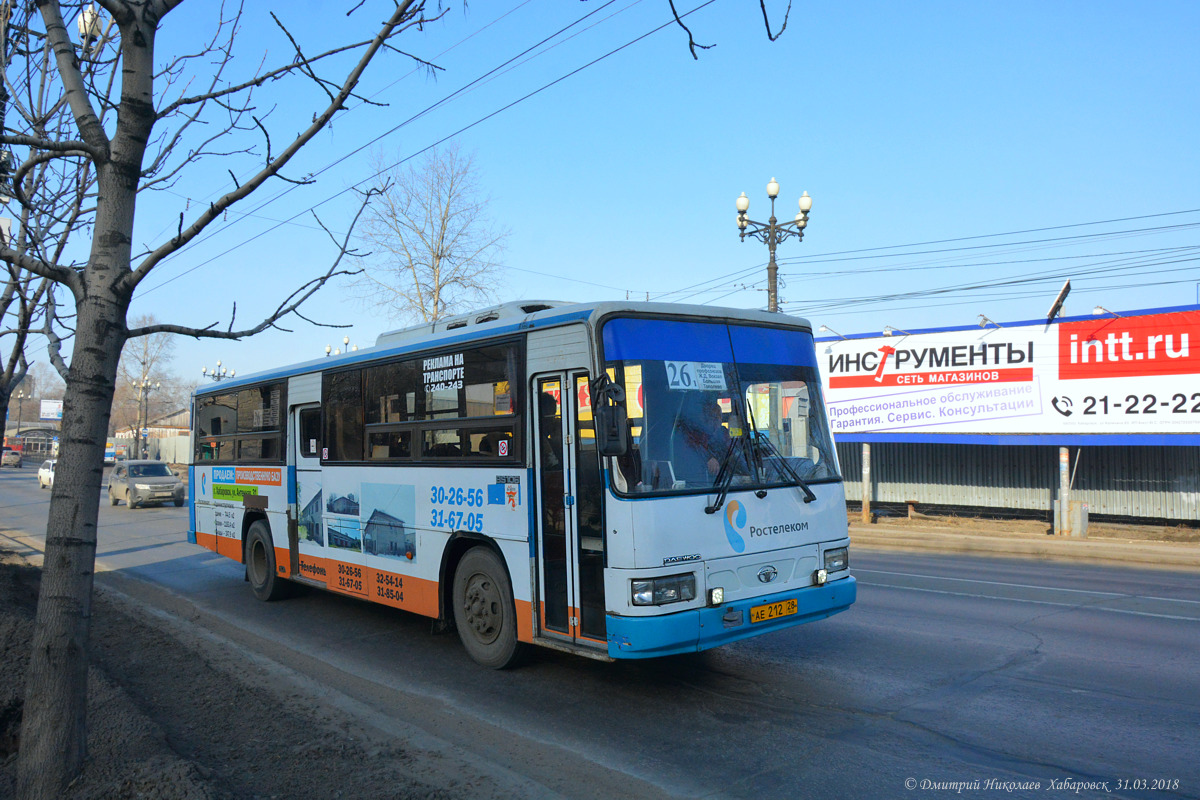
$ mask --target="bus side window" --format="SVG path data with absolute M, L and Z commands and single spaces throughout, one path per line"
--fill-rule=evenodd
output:
M 300 441 L 297 450 L 302 457 L 311 458 L 319 458 L 320 448 L 320 409 L 306 409 L 299 412 L 299 435 Z

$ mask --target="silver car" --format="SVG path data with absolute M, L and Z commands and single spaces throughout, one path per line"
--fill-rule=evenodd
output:
M 119 461 L 113 468 L 109 479 L 108 494 L 111 505 L 116 506 L 123 499 L 131 509 L 143 505 L 173 502 L 175 506 L 182 506 L 185 501 L 184 483 L 162 462 L 150 460 Z

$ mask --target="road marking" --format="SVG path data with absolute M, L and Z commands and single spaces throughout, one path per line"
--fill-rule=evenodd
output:
M 1072 589 L 1054 586 L 1022 584 L 931 575 L 852 568 L 852 574 L 865 573 L 960 582 L 1028 589 L 1038 589 L 1091 595 L 1153 600 L 1200 605 L 1200 601 L 1135 594 Z
M 1008 597 L 1001 597 L 916 587 L 903 586 L 887 584 L 872 584 L 868 583 L 864 585 L 879 587 L 973 598 L 978 599 L 986 599 L 1063 607 L 1078 610 L 1091 610 L 1148 617 L 1194 622 L 1200 622 L 1200 618 L 1111 608 L 1097 605 L 1076 604 Z M 1124 597 L 1133 597 L 1128 594 Z

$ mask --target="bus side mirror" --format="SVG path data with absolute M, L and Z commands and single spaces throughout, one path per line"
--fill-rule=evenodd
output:
M 627 412 L 625 406 L 625 393 L 622 386 L 610 380 L 606 374 L 592 384 L 592 398 L 597 449 L 602 456 L 624 456 L 629 450 L 629 435 L 627 421 Z

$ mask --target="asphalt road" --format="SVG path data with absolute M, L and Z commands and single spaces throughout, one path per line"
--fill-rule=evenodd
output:
M 254 601 L 238 564 L 186 543 L 187 508 L 130 509 L 100 506 L 99 581 L 201 626 L 301 675 L 375 730 L 424 738 L 425 744 L 465 750 L 528 781 L 532 796 L 797 798 L 967 794 L 1010 797 L 1097 796 L 1200 797 L 1195 741 L 1200 715 L 1200 574 L 960 556 L 851 551 L 851 569 L 859 579 L 859 600 L 850 611 L 825 621 L 701 654 L 642 662 L 603 663 L 543 650 L 521 669 L 493 673 L 471 663 L 453 635 L 432 635 L 425 619 L 314 590 L 272 605 Z M 0 542 L 38 550 L 49 498 L 29 468 L 0 470 Z

